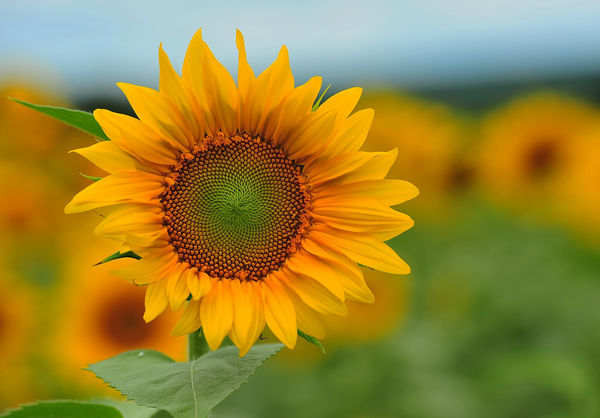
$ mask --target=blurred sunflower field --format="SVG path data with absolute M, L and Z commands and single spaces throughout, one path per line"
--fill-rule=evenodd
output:
M 250 381 L 213 411 L 213 417 L 385 417 L 440 418 L 463 417 L 517 418 L 600 417 L 600 60 L 576 61 L 569 48 L 579 40 L 580 52 L 600 37 L 600 31 L 581 15 L 571 18 L 558 3 L 546 7 L 535 28 L 555 27 L 568 41 L 546 44 L 550 52 L 536 66 L 527 49 L 544 45 L 529 42 L 519 46 L 514 36 L 498 46 L 498 55 L 522 65 L 500 67 L 504 72 L 490 72 L 475 58 L 481 45 L 458 36 L 467 65 L 434 71 L 427 66 L 436 53 L 443 64 L 447 43 L 416 37 L 433 51 L 420 64 L 429 69 L 420 73 L 415 63 L 407 71 L 424 77 L 402 78 L 403 68 L 396 60 L 382 58 L 374 69 L 365 69 L 355 54 L 372 60 L 376 36 L 357 43 L 356 50 L 338 39 L 350 35 L 343 23 L 361 14 L 350 10 L 330 22 L 314 18 L 305 26 L 273 24 L 273 31 L 262 31 L 243 21 L 229 22 L 221 10 L 210 7 L 227 26 L 226 41 L 231 41 L 229 27 L 242 26 L 260 52 L 261 38 L 271 47 L 271 38 L 301 52 L 295 64 L 302 78 L 305 60 L 332 85 L 326 96 L 362 81 L 365 86 L 359 108 L 373 108 L 376 114 L 364 149 L 371 152 L 398 148 L 398 158 L 389 175 L 410 181 L 421 189 L 419 197 L 401 206 L 415 221 L 415 227 L 389 243 L 413 267 L 410 276 L 397 276 L 371 271 L 364 274 L 377 300 L 371 305 L 349 302 L 347 317 L 326 318 L 325 354 L 305 341 L 269 361 Z M 33 2 L 41 8 L 35 13 L 12 5 L 3 18 L 13 29 L 32 15 L 37 37 L 43 37 L 43 28 L 51 28 L 45 49 L 30 46 L 31 33 L 19 42 L 0 41 L 0 314 L 0 411 L 40 399 L 119 397 L 84 367 L 135 347 L 160 350 L 177 360 L 185 359 L 186 339 L 169 334 L 177 319 L 165 314 L 149 324 L 144 323 L 144 291 L 110 274 L 120 263 L 98 265 L 98 254 L 113 254 L 115 244 L 93 235 L 99 214 L 64 215 L 64 206 L 76 192 L 89 184 L 97 169 L 69 151 L 92 144 L 94 139 L 8 99 L 91 110 L 101 108 L 133 114 L 125 101 L 102 75 L 105 67 L 117 78 L 135 78 L 136 65 L 146 59 L 127 56 L 128 44 L 139 39 L 99 9 L 96 17 L 72 2 L 60 2 L 47 20 L 41 18 L 49 6 Z M 88 36 L 78 18 L 93 22 L 91 32 L 113 31 L 108 37 L 120 52 L 105 59 L 74 40 L 78 31 Z M 465 1 L 467 27 L 488 35 L 475 21 L 494 12 Z M 155 38 L 177 29 L 172 22 L 157 31 L 139 22 L 150 40 L 137 46 L 154 55 Z M 388 22 L 382 29 L 371 12 L 358 31 L 365 35 L 373 26 L 395 39 L 403 35 Z M 522 29 L 537 9 L 531 6 L 531 15 L 501 13 L 508 29 Z M 187 39 L 192 27 L 206 24 L 197 6 L 182 22 Z M 257 6 L 276 19 L 296 11 L 306 18 L 307 9 L 273 11 L 267 1 Z M 77 59 L 78 79 L 63 69 Z M 300 34 L 306 31 L 314 45 L 303 49 Z M 373 8 L 383 16 L 387 10 L 401 13 L 386 3 Z M 464 76 L 448 77 L 442 85 L 431 80 L 450 72 Z M 108 54 L 93 36 L 88 48 Z M 436 12 L 410 9 L 420 17 Z M 398 52 L 412 49 L 399 42 Z M 451 33 L 452 15 L 444 27 Z M 138 17 L 157 18 L 148 11 Z M 595 7 L 589 18 L 600 15 Z M 498 23 L 498 40 L 504 32 Z

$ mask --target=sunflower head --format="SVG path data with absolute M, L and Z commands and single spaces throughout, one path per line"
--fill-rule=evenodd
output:
M 526 203 L 527 208 L 543 206 L 542 211 L 555 199 L 557 186 L 576 161 L 580 158 L 581 139 L 598 121 L 598 112 L 589 105 L 572 98 L 549 92 L 540 92 L 516 99 L 508 105 L 493 112 L 483 120 L 480 131 L 481 139 L 477 158 L 478 164 L 477 168 L 482 189 L 498 201 L 520 205 Z
M 206 138 L 202 146 L 195 146 L 193 151 L 181 156 L 161 197 L 161 202 L 165 213 L 164 220 L 166 228 L 180 259 L 214 277 L 257 280 L 266 276 L 270 271 L 277 270 L 300 240 L 303 231 L 309 224 L 309 210 L 310 196 L 305 186 L 300 167 L 286 157 L 283 151 L 264 141 L 259 137 L 253 138 L 246 135 L 227 138 L 221 133 L 215 138 Z
M 174 334 L 190 333 L 201 327 L 211 348 L 216 349 L 227 334 L 244 355 L 266 326 L 288 347 L 294 347 L 298 329 L 317 338 L 324 338 L 321 314 L 345 314 L 345 299 L 372 303 L 373 297 L 357 264 L 393 273 L 408 274 L 409 268 L 384 242 L 413 226 L 411 218 L 390 208 L 419 194 L 416 188 L 406 181 L 385 179 L 398 151 L 378 152 L 360 151 L 374 116 L 371 108 L 352 113 L 362 91 L 356 87 L 334 95 L 313 111 L 322 80 L 317 76 L 296 88 L 289 64 L 287 49 L 283 46 L 275 62 L 257 77 L 247 63 L 243 37 L 237 33 L 239 56 L 237 84 L 204 43 L 199 30 L 193 38 L 186 54 L 181 77 L 173 68 L 163 49 L 159 49 L 160 77 L 159 90 L 119 83 L 138 118 L 97 109 L 93 114 L 111 140 L 76 151 L 110 174 L 77 194 L 65 210 L 69 213 L 102 208 L 107 214 L 95 231 L 118 241 L 142 257 L 119 272 L 135 284 L 147 286 L 145 319 L 150 322 L 168 306 L 182 313 Z

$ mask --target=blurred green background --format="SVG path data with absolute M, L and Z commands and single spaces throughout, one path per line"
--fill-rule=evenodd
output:
M 413 216 L 416 226 L 390 243 L 414 270 L 408 277 L 370 273 L 367 278 L 377 298 L 373 305 L 351 305 L 348 317 L 327 320 L 326 356 L 305 342 L 267 362 L 247 384 L 216 408 L 214 417 L 545 417 L 599 417 L 600 413 L 600 101 L 599 8 L 593 3 L 541 2 L 496 4 L 425 2 L 419 6 L 392 2 L 323 2 L 273 7 L 273 3 L 174 6 L 90 2 L 86 7 L 70 1 L 49 3 L 31 1 L 5 6 L 0 44 L 0 368 L 0 410 L 38 399 L 118 396 L 82 367 L 131 348 L 155 348 L 179 359 L 185 359 L 185 339 L 169 336 L 175 318 L 166 314 L 147 326 L 142 320 L 144 292 L 111 275 L 112 266 L 90 267 L 115 249 L 92 233 L 98 214 L 64 216 L 63 208 L 73 194 L 90 182 L 77 172 L 95 175 L 94 168 L 67 151 L 91 144 L 94 140 L 4 98 L 10 96 L 41 104 L 62 105 L 90 110 L 98 107 L 132 113 L 113 83 L 120 80 L 156 86 L 158 41 L 164 39 L 180 58 L 192 32 L 201 25 L 216 55 L 235 73 L 234 27 L 244 30 L 251 64 L 262 71 L 281 43 L 288 44 L 298 84 L 316 72 L 333 84 L 327 95 L 354 84 L 366 85 L 359 108 L 374 107 L 376 116 L 365 150 L 399 149 L 399 158 L 390 176 L 413 181 L 421 190 L 420 197 L 397 208 Z

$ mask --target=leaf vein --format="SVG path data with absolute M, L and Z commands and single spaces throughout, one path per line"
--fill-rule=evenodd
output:
M 194 383 L 194 378 L 193 367 L 194 363 L 190 361 L 190 375 L 191 385 L 194 402 L 194 418 L 198 418 L 198 405 L 197 400 Z

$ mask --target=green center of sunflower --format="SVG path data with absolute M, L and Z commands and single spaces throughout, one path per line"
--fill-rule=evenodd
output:
M 279 267 L 295 249 L 308 222 L 309 195 L 304 186 L 300 167 L 286 157 L 282 150 L 257 138 L 252 138 L 246 135 L 226 138 L 222 135 L 218 138 L 206 138 L 202 146 L 195 148 L 193 152 L 184 154 L 172 173 L 170 184 L 162 195 L 161 200 L 165 213 L 165 224 L 173 246 L 177 251 L 180 261 L 186 262 L 214 277 L 236 277 L 254 280 L 260 279 Z

